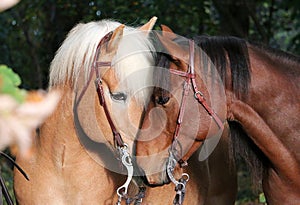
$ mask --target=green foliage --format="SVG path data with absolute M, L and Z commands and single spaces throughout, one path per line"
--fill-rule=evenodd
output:
M 13 97 L 16 101 L 20 103 L 24 101 L 24 99 L 26 91 L 19 88 L 18 86 L 20 86 L 21 82 L 21 80 L 18 74 L 17 74 L 10 68 L 4 65 L 0 65 L 0 94 L 7 94 Z
M 1 169 L 0 173 L 2 177 L 5 182 L 5 184 L 14 203 L 15 204 L 16 204 L 15 197 L 14 198 L 13 183 L 13 169 L 10 163 L 9 165 L 8 162 L 5 160 L 1 161 L 0 164 Z M 7 204 L 3 196 L 2 202 L 3 200 L 3 205 L 5 205 Z
M 159 24 L 165 24 L 171 27 L 177 34 L 189 37 L 202 34 L 215 35 L 224 34 L 222 28 L 232 28 L 233 21 L 238 21 L 241 17 L 235 16 L 221 20 L 220 10 L 215 4 L 222 3 L 222 8 L 232 6 L 237 6 L 245 3 L 249 11 L 248 17 L 250 22 L 250 26 L 248 30 L 248 39 L 266 43 L 276 48 L 280 48 L 296 54 L 300 54 L 300 7 L 297 0 L 287 1 L 276 0 L 272 1 L 267 0 L 259 1 L 239 1 L 238 5 L 234 0 L 221 1 L 223 0 L 167 0 L 163 1 L 159 0 L 116 0 L 112 1 L 94 0 L 83 1 L 79 0 L 22 0 L 17 6 L 0 14 L 0 22 L 1 28 L 6 28 L 0 30 L 0 52 L 4 54 L 0 56 L 0 62 L 14 68 L 22 77 L 23 81 L 23 86 L 27 88 L 39 88 L 47 86 L 49 65 L 54 56 L 55 52 L 59 47 L 65 38 L 68 31 L 75 25 L 80 22 L 86 22 L 98 20 L 106 18 L 114 19 L 133 26 L 137 26 L 142 24 L 149 20 L 154 15 L 158 17 L 156 29 L 159 29 Z M 241 29 L 245 29 L 246 25 L 241 25 Z
M 260 193 L 259 196 L 259 203 L 266 204 L 266 199 L 264 193 Z

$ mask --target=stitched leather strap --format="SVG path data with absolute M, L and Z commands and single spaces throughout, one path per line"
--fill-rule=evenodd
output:
M 111 62 L 97 62 L 98 57 L 99 57 L 101 46 L 106 43 L 111 37 L 113 33 L 114 32 L 110 32 L 104 36 L 99 43 L 97 47 L 96 53 L 93 62 L 93 68 L 95 72 L 96 76 L 95 84 L 97 92 L 100 105 L 103 107 L 105 114 L 113 134 L 114 138 L 115 146 L 118 147 L 124 147 L 125 145 L 120 133 L 118 132 L 109 112 L 107 104 L 105 100 L 104 94 L 104 90 L 102 84 L 102 82 L 99 71 L 99 67 L 107 66 L 111 66 Z
M 224 128 L 223 122 L 222 121 L 215 112 L 208 104 L 202 92 L 198 89 L 195 78 L 194 60 L 195 50 L 194 46 L 194 42 L 193 40 L 189 40 L 189 67 L 187 72 L 171 69 L 170 68 L 170 73 L 184 77 L 185 77 L 185 79 L 182 98 L 179 113 L 177 120 L 177 124 L 175 129 L 173 142 L 171 148 L 172 152 L 177 153 L 176 146 L 179 142 L 177 139 L 181 126 L 183 119 L 186 103 L 186 101 L 189 91 L 192 85 L 194 92 L 194 96 L 207 112 L 214 120 L 220 129 Z M 188 163 L 179 158 L 178 162 L 181 167 L 188 165 L 186 164 Z

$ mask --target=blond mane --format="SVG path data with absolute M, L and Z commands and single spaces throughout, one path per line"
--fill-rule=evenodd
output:
M 83 70 L 87 82 L 92 66 L 92 62 L 95 54 L 97 45 L 107 33 L 117 28 L 121 23 L 109 20 L 101 20 L 103 21 L 91 22 L 85 24 L 81 23 L 77 25 L 68 33 L 67 37 L 57 52 L 50 66 L 49 87 L 50 89 L 59 85 L 62 85 L 68 82 L 74 87 L 75 87 L 81 70 Z M 153 65 L 153 60 L 152 51 L 154 50 L 150 41 L 144 36 L 147 34 L 139 32 L 137 28 L 125 26 L 124 36 L 119 46 L 117 53 L 112 62 L 113 66 L 120 81 L 129 93 L 134 93 L 152 84 L 151 82 L 152 78 L 151 66 Z M 148 94 L 145 90 L 137 94 L 136 98 L 144 99 Z

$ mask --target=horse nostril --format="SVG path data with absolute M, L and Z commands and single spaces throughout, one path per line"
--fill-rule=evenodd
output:
M 166 104 L 169 100 L 171 98 L 167 96 L 158 96 L 156 99 L 156 103 L 162 105 Z

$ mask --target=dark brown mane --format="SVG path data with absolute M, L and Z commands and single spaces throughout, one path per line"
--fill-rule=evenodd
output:
M 300 57 L 286 52 L 253 42 L 248 42 L 243 39 L 231 36 L 197 36 L 193 38 L 198 47 L 199 47 L 204 51 L 208 58 L 202 60 L 200 67 L 204 69 L 208 69 L 208 60 L 211 60 L 217 69 L 222 79 L 225 86 L 231 86 L 227 88 L 232 90 L 239 99 L 247 95 L 251 77 L 250 68 L 250 59 L 248 51 L 249 46 L 257 49 L 269 56 L 273 59 L 277 59 L 284 63 L 298 65 L 300 64 Z M 162 73 L 155 73 L 154 78 L 154 84 L 159 87 L 168 88 L 168 76 L 165 76 L 166 72 Z M 171 59 L 166 53 L 158 53 L 156 61 L 157 59 L 156 65 L 160 67 L 167 68 Z M 188 45 L 188 41 L 182 39 L 184 38 L 179 38 L 174 41 L 183 46 Z M 231 76 L 227 76 L 226 73 L 231 73 Z M 231 82 L 227 85 L 225 82 Z M 230 72 L 226 71 L 230 68 Z
M 219 73 L 222 79 L 225 86 L 230 86 L 233 91 L 238 99 L 248 94 L 248 88 L 250 81 L 250 65 L 247 44 L 245 40 L 239 38 L 227 36 L 198 36 L 194 38 L 195 43 L 205 52 L 215 66 Z M 230 69 L 231 77 L 227 76 L 227 69 Z M 202 65 L 203 69 L 207 68 L 207 65 Z M 232 82 L 228 85 L 224 82 Z M 230 79 L 226 79 L 229 77 Z
M 168 95 L 168 91 L 170 91 L 170 73 L 165 69 L 169 69 L 169 65 L 171 60 L 169 55 L 166 54 L 161 52 L 158 52 L 156 55 L 156 60 L 155 64 L 157 68 L 155 70 L 154 68 L 153 79 L 153 83 L 155 87 L 155 92 L 163 97 Z
M 222 79 L 225 86 L 229 86 L 235 94 L 237 98 L 241 99 L 247 95 L 250 82 L 250 58 L 248 52 L 248 42 L 242 39 L 234 37 L 217 37 L 199 36 L 194 38 L 199 47 L 207 54 L 216 67 Z M 239 124 L 235 122 L 229 122 L 231 136 L 232 146 L 235 154 L 235 158 L 238 159 L 240 155 L 245 161 L 251 171 L 252 176 L 252 180 L 254 183 L 256 188 L 259 188 L 261 183 L 263 168 L 263 164 L 262 162 L 266 160 L 262 153 L 247 135 Z M 227 69 L 230 69 L 231 76 L 226 76 L 227 72 Z M 228 85 L 225 85 L 227 81 L 232 82 Z M 229 77 L 232 79 L 225 79 Z M 205 65 L 203 65 L 205 69 Z

